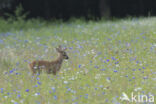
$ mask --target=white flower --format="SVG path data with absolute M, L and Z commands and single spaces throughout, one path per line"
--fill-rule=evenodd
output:
M 13 103 L 15 103 L 15 101 L 13 100 L 10 101 Z
M 139 88 L 135 88 L 134 91 L 138 91 L 142 89 L 143 88 L 137 87 Z
M 68 81 L 64 81 L 64 84 L 68 84 Z
M 116 67 L 119 67 L 119 64 L 116 64 Z
M 40 95 L 40 93 L 35 93 L 34 96 L 36 96 Z
M 3 97 L 7 99 L 8 97 L 9 96 L 5 96 Z

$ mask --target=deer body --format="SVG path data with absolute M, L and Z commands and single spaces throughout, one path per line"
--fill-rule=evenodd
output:
M 56 74 L 60 69 L 64 59 L 68 59 L 68 57 L 65 51 L 65 49 L 63 50 L 60 45 L 58 49 L 57 47 L 56 50 L 57 50 L 59 54 L 57 59 L 53 61 L 42 61 L 44 60 L 38 61 L 33 61 L 33 62 L 29 64 L 30 69 L 34 75 L 35 74 L 38 72 L 40 74 L 42 71 L 43 70 L 48 74 L 54 73 L 52 74 L 56 75 Z

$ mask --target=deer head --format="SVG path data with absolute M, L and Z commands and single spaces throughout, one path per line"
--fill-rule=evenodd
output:
M 69 58 L 65 51 L 67 48 L 63 49 L 62 48 L 59 44 L 59 47 L 57 48 L 56 49 L 59 54 L 64 58 L 62 59 L 69 59 Z

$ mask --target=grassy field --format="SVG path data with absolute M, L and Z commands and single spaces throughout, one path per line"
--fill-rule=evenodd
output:
M 113 21 L 90 21 L 86 22 L 79 20 L 63 23 L 57 22 L 53 23 L 34 20 L 25 22 L 18 22 L 10 23 L 0 19 L 0 91 L 0 104 L 137 104 L 137 102 L 127 101 L 122 101 L 122 99 L 126 93 L 130 100 L 132 91 L 136 95 L 147 95 L 148 97 L 156 95 L 156 17 L 152 18 L 128 19 Z M 28 64 L 34 60 L 53 60 L 57 57 L 57 53 L 55 49 L 59 45 L 61 45 L 68 48 L 67 52 L 70 59 L 66 61 L 64 61 L 60 72 L 56 76 L 43 73 L 38 76 L 32 76 L 28 68 Z M 149 102 L 149 100 L 143 104 L 155 104 Z

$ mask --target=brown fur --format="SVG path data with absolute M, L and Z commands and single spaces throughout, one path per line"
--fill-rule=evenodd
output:
M 33 61 L 33 62 L 29 64 L 30 69 L 33 74 L 33 75 L 37 73 L 35 72 L 38 72 L 40 74 L 42 70 L 46 71 L 47 75 L 48 74 L 54 73 L 52 74 L 56 75 L 56 73 L 60 70 L 62 63 L 64 59 L 68 59 L 68 57 L 65 51 L 65 49 L 62 49 L 60 45 L 58 49 L 57 47 L 56 49 L 59 54 L 57 59 L 53 61 L 42 61 L 44 60 L 37 61 Z

